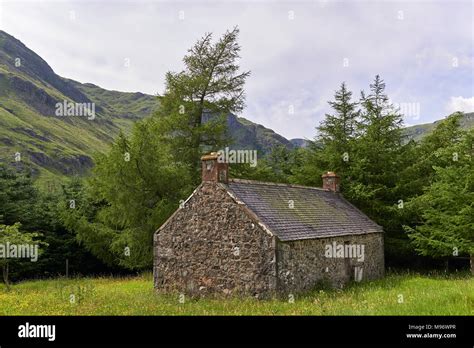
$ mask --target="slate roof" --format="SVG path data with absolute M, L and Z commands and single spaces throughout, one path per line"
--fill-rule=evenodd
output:
M 253 212 L 264 225 L 282 241 L 288 241 L 370 233 L 383 232 L 381 227 L 371 220 L 363 213 L 343 198 L 341 194 L 319 188 L 308 187 L 293 185 L 268 183 L 246 180 L 232 179 L 226 186 L 230 194 L 243 203 Z M 292 200 L 294 208 L 289 207 Z

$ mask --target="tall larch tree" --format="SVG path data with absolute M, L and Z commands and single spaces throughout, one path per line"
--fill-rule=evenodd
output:
M 166 86 L 164 94 L 160 98 L 161 106 L 157 114 L 159 132 L 163 133 L 184 162 L 188 163 L 193 177 L 197 181 L 199 177 L 200 156 L 205 152 L 219 149 L 230 142 L 226 129 L 228 113 L 238 113 L 243 109 L 245 100 L 244 89 L 245 82 L 250 72 L 240 72 L 238 63 L 240 48 L 238 41 L 239 28 L 235 28 L 225 33 L 217 42 L 213 43 L 211 32 L 199 39 L 184 58 L 184 70 L 177 72 L 167 72 L 166 77 Z

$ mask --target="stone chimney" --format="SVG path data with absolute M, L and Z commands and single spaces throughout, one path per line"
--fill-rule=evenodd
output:
M 229 167 L 228 163 L 220 162 L 218 161 L 219 155 L 216 151 L 201 157 L 202 169 L 202 182 L 215 182 L 228 183 L 228 177 Z
M 332 172 L 326 172 L 326 173 L 322 175 L 323 185 L 323 189 L 329 190 L 335 192 L 339 192 L 340 190 L 340 178 L 336 173 Z

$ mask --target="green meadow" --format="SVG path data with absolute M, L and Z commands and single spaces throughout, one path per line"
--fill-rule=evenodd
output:
M 13 285 L 8 289 L 2 285 L 0 289 L 0 315 L 188 315 L 382 315 L 474 315 L 474 278 L 466 273 L 446 275 L 424 275 L 409 273 L 400 274 L 390 273 L 383 279 L 378 281 L 352 284 L 343 290 L 316 290 L 300 296 L 260 300 L 248 297 L 188 298 L 177 293 L 161 293 L 154 291 L 151 274 L 124 278 L 81 278 L 26 281 Z

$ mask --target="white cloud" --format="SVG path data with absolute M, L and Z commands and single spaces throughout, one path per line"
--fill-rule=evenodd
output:
M 447 105 L 446 109 L 449 114 L 450 114 L 457 111 L 468 112 L 473 112 L 474 110 L 474 96 L 469 98 L 465 98 L 461 96 L 456 96 L 458 97 L 451 97 L 450 100 Z

